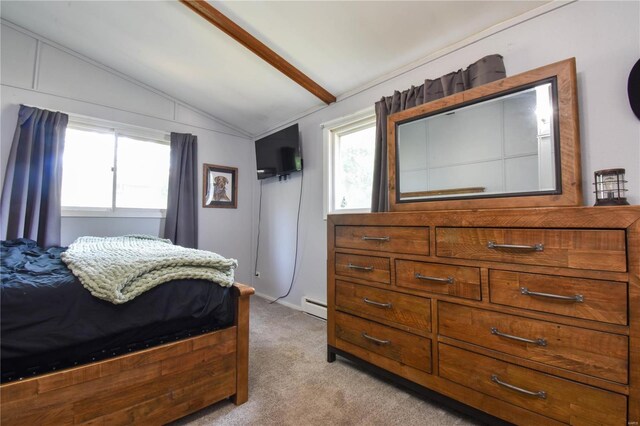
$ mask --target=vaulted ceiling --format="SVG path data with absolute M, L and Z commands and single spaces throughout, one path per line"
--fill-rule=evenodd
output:
M 177 1 L 3 1 L 0 10 L 2 18 L 36 33 L 204 111 L 253 135 L 258 135 L 306 112 L 323 107 L 323 102 Z M 212 5 L 338 98 L 397 69 L 493 26 L 543 5 L 545 1 L 211 1 Z

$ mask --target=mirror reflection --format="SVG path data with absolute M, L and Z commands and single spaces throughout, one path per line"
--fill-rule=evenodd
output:
M 557 193 L 559 164 L 557 152 L 557 120 L 554 116 L 553 83 L 548 81 L 525 89 L 485 101 L 400 124 L 397 128 L 397 168 L 399 201 L 407 201 L 469 197 L 483 197 L 546 193 Z

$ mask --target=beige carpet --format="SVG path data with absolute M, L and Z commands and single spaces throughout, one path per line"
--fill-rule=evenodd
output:
M 396 425 L 477 425 L 481 424 L 461 414 L 428 402 L 410 391 L 395 386 L 368 373 L 341 357 L 334 363 L 326 363 L 326 323 L 297 311 L 278 304 L 270 304 L 258 297 L 252 297 L 251 310 L 249 401 L 238 407 L 227 401 L 223 401 L 174 423 L 176 425 Z

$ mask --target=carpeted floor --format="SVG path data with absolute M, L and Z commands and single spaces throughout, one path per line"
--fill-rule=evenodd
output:
M 440 426 L 481 424 L 457 412 L 446 409 L 430 402 L 403 388 L 397 387 L 368 373 L 341 357 L 334 363 L 326 363 L 326 323 L 297 311 L 278 304 L 270 304 L 263 299 L 253 296 L 251 303 L 249 396 L 249 401 L 237 407 L 228 401 L 223 401 L 174 423 L 174 425 L 371 425 L 431 425 Z

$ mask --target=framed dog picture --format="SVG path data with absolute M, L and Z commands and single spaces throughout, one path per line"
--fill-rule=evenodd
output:
M 203 207 L 226 208 L 237 208 L 238 168 L 228 167 L 204 163 L 203 168 Z

